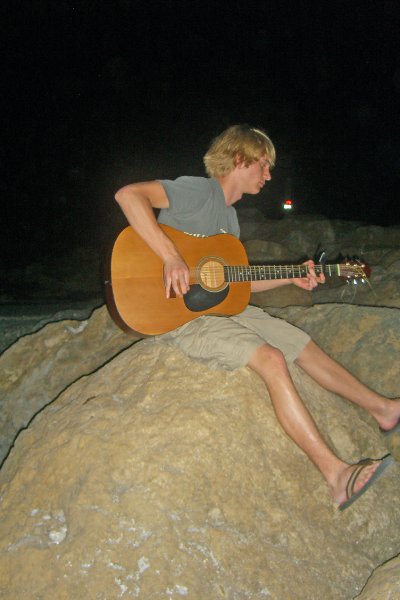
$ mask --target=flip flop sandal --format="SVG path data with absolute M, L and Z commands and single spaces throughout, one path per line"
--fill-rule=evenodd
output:
M 394 461 L 393 457 L 389 454 L 380 460 L 364 459 L 358 462 L 356 467 L 350 476 L 346 488 L 346 492 L 347 500 L 338 506 L 339 510 L 342 511 L 346 509 L 350 506 L 372 486 L 375 482 Z M 377 462 L 380 463 L 378 467 L 370 478 L 359 491 L 355 493 L 354 490 L 355 485 L 360 475 L 365 468 Z

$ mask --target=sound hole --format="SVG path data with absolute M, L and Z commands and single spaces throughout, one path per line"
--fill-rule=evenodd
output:
M 207 290 L 211 292 L 217 292 L 226 288 L 228 284 L 225 280 L 224 271 L 225 264 L 220 258 L 212 257 L 207 257 L 201 261 L 198 267 L 198 278 L 202 286 Z

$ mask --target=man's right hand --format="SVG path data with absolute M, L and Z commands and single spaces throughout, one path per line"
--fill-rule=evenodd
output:
M 175 256 L 165 260 L 164 265 L 164 281 L 166 293 L 166 298 L 171 298 L 172 289 L 177 297 L 181 297 L 189 291 L 189 279 L 190 275 L 188 266 L 180 256 Z

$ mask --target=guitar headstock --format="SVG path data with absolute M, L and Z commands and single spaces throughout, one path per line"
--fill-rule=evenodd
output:
M 352 259 L 348 259 L 344 262 L 340 263 L 340 277 L 348 282 L 352 281 L 356 282 L 360 279 L 363 284 L 367 281 L 370 276 L 371 272 L 371 268 L 367 264 L 356 258 Z

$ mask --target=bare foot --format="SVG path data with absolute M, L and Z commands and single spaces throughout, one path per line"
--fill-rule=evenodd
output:
M 396 399 L 388 399 L 384 411 L 372 415 L 375 419 L 380 427 L 384 431 L 388 431 L 396 426 L 400 419 L 400 399 L 398 398 Z

